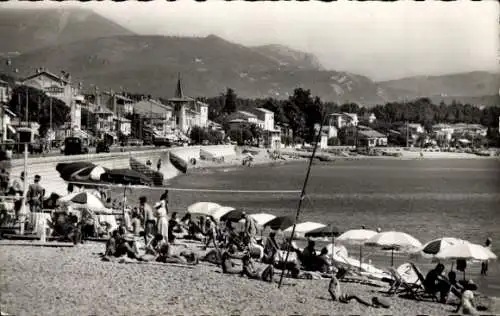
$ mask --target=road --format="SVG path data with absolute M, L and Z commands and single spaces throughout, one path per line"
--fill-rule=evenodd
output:
M 126 147 L 116 146 L 112 146 L 110 149 L 110 153 L 127 152 L 141 151 L 153 149 L 156 147 L 154 146 L 132 146 Z M 38 157 L 48 157 L 63 156 L 65 155 L 60 152 L 60 149 L 53 149 L 51 152 L 42 154 L 29 154 L 30 159 L 31 158 Z M 22 159 L 24 158 L 24 154 L 13 154 L 11 159 Z M 95 153 L 95 148 L 90 148 L 89 154 L 90 153 Z M 167 148 L 165 147 L 158 147 L 158 149 L 163 148 Z

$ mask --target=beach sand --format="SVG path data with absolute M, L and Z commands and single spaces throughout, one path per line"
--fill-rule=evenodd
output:
M 2 268 L 1 297 L 1 311 L 16 316 L 33 315 L 415 315 L 419 314 L 434 315 L 452 314 L 454 306 L 428 302 L 420 302 L 395 296 L 384 298 L 391 303 L 391 309 L 378 309 L 361 305 L 353 300 L 348 304 L 331 301 L 327 291 L 329 280 L 299 280 L 286 278 L 280 290 L 278 285 L 231 275 L 223 275 L 217 266 L 202 263 L 192 268 L 181 267 L 164 264 L 127 264 L 102 261 L 97 253 L 104 252 L 105 244 L 89 242 L 72 248 L 48 248 L 9 246 L 2 246 L 1 264 Z M 369 300 L 374 296 L 383 297 L 382 291 L 387 289 L 342 282 L 343 289 Z M 500 313 L 498 301 L 482 297 L 480 303 L 490 308 L 488 314 Z

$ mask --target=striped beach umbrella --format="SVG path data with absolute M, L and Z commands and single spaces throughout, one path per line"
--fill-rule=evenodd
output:
M 417 252 L 419 255 L 427 259 L 434 258 L 436 254 L 448 247 L 453 245 L 458 244 L 463 242 L 463 240 L 461 239 L 450 237 L 445 237 L 437 239 L 428 242 L 421 247 Z

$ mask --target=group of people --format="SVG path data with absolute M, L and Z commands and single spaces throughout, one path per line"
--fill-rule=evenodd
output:
M 23 221 L 23 217 L 25 217 L 27 212 L 22 212 L 23 203 L 27 204 L 30 212 L 38 212 L 43 208 L 44 202 L 45 190 L 41 184 L 41 175 L 35 175 L 33 183 L 28 184 L 26 196 L 24 196 L 24 191 L 26 183 L 25 174 L 22 171 L 19 178 L 11 178 L 9 172 L 4 169 L 0 170 L 0 188 L 3 201 L 5 197 L 12 197 L 13 203 L 14 219 L 16 222 Z M 2 214 L 2 222 L 7 219 L 7 214 L 9 210 L 5 210 Z

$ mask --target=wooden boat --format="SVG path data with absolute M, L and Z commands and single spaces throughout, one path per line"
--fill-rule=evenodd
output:
M 176 155 L 171 152 L 170 151 L 169 157 L 170 163 L 176 167 L 179 170 L 184 173 L 188 172 L 187 171 L 187 162 L 183 160 L 183 159 Z

